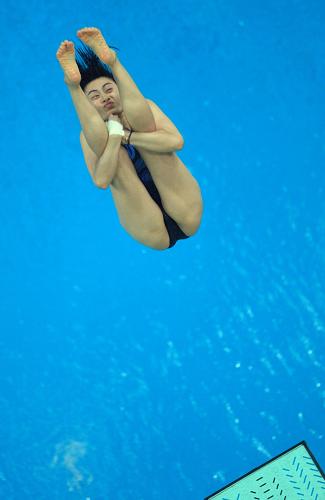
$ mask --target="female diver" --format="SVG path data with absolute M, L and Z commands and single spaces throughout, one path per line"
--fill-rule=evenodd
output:
M 100 30 L 96 28 L 83 28 L 76 33 L 84 48 L 76 48 L 81 60 L 76 60 L 74 44 L 66 40 L 61 43 L 56 55 L 64 73 L 64 79 L 69 91 L 81 125 L 80 142 L 86 164 L 96 186 L 103 189 L 110 188 L 121 225 L 137 241 L 153 249 L 162 250 L 172 247 L 178 240 L 190 237 L 198 230 L 201 221 L 203 206 L 200 188 L 196 180 L 178 157 L 175 152 L 182 149 L 184 142 L 180 133 L 174 125 L 153 101 L 145 98 L 119 60 L 114 50 L 107 45 Z

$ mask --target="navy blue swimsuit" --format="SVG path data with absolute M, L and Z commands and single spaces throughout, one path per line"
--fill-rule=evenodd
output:
M 178 240 L 188 238 L 190 237 L 184 233 L 177 224 L 166 212 L 163 207 L 159 193 L 148 168 L 145 163 L 141 156 L 134 146 L 130 144 L 123 144 L 123 147 L 125 147 L 132 162 L 136 170 L 138 176 L 146 188 L 153 200 L 157 203 L 160 208 L 162 212 L 166 228 L 169 235 L 170 241 L 169 249 L 170 248 L 175 245 Z

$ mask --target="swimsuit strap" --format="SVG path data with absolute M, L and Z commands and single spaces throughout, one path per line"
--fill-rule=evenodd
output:
M 136 157 L 136 151 L 133 145 L 129 144 L 123 144 L 123 146 L 127 151 L 131 160 L 134 161 Z
M 126 144 L 122 145 L 127 149 L 128 154 L 137 172 L 138 176 L 143 176 L 145 172 L 149 172 L 145 163 L 140 154 L 134 146 L 130 144 Z

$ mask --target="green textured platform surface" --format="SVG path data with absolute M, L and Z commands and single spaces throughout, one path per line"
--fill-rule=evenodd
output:
M 293 500 L 299 499 L 318 500 L 325 500 L 325 482 L 324 474 L 322 470 L 304 441 L 284 452 L 263 465 L 246 474 L 237 480 L 213 494 L 205 498 L 205 500 Z

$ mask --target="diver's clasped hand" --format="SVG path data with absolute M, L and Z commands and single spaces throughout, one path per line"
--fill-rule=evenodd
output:
M 110 115 L 109 119 L 106 123 L 107 128 L 110 136 L 121 136 L 122 140 L 122 144 L 127 144 L 131 133 L 131 131 L 127 129 L 124 129 L 122 124 L 118 116 L 114 114 Z
M 109 119 L 106 123 L 108 131 L 110 136 L 115 135 L 122 136 L 124 135 L 124 131 L 123 126 L 118 117 L 114 115 L 110 115 Z

